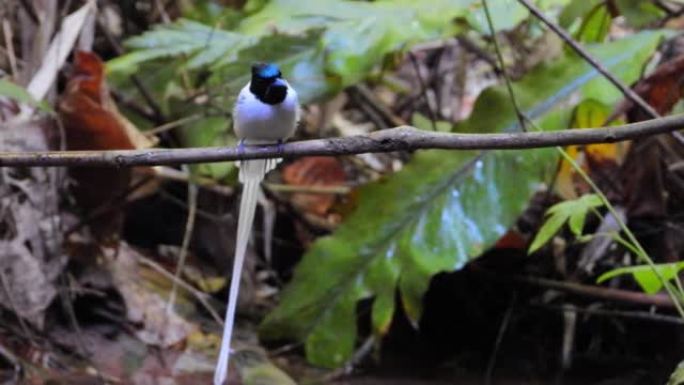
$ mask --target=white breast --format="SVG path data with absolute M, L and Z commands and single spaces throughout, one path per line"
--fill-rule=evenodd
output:
M 298 98 L 293 88 L 288 85 L 288 91 L 285 100 L 277 105 L 271 105 L 261 102 L 249 91 L 250 82 L 240 91 L 233 113 L 234 125 L 234 130 L 238 138 L 246 141 L 255 143 L 274 142 L 287 139 L 294 134 L 299 114 Z

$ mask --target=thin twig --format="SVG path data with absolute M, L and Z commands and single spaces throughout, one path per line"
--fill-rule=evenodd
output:
M 88 365 L 94 369 L 98 383 L 101 385 L 107 384 L 102 375 L 102 372 L 98 364 L 92 359 L 91 352 L 86 348 L 85 339 L 74 309 L 70 290 L 72 279 L 71 275 L 62 274 L 60 278 L 63 287 L 59 291 L 59 296 L 61 301 L 62 307 L 66 314 L 69 322 L 73 330 L 76 335 L 75 342 L 80 354 L 84 358 Z
M 430 118 L 432 129 L 433 131 L 437 131 L 436 120 L 436 114 L 433 110 L 427 92 L 427 85 L 420 71 L 420 67 L 416 57 L 412 52 L 409 52 L 409 57 L 412 64 L 421 88 L 420 91 L 426 105 Z
M 189 180 L 187 187 L 187 193 L 188 211 L 185 229 L 182 243 L 179 255 L 172 287 L 167 306 L 167 314 L 170 314 L 175 302 L 177 291 L 177 283 L 184 268 L 188 252 L 189 245 L 193 232 L 197 208 L 197 196 L 198 190 L 197 185 L 190 181 Z M 189 172 L 186 166 L 184 171 Z
M 654 313 L 643 311 L 628 311 L 620 310 L 598 309 L 576 307 L 574 310 L 580 313 L 584 313 L 588 315 L 593 315 L 607 317 L 616 317 L 630 319 L 634 319 L 646 321 L 672 324 L 684 326 L 684 320 L 680 317 Z M 540 304 L 531 304 L 527 306 L 548 310 L 559 311 L 567 310 L 563 306 Z
M 348 194 L 352 188 L 348 186 L 321 186 L 311 185 L 303 186 L 282 184 L 270 183 L 263 183 L 264 187 L 269 190 L 274 192 L 295 193 L 320 194 L 336 194 L 341 195 Z
M 171 165 L 315 155 L 329 156 L 429 149 L 475 150 L 498 149 L 523 149 L 601 143 L 612 143 L 670 132 L 684 127 L 684 114 L 612 127 L 522 133 L 469 134 L 422 131 L 410 126 L 404 126 L 363 135 L 292 142 L 280 146 L 249 146 L 241 150 L 231 147 L 210 147 L 200 148 L 85 151 L 0 152 L 0 167 L 96 166 L 123 167 L 161 165 Z
M 12 379 L 7 383 L 17 383 L 11 381 L 17 381 L 22 368 L 21 363 L 17 356 L 7 348 L 0 344 L 0 356 L 4 357 L 6 361 L 8 361 L 14 368 L 14 375 Z
M 599 61 L 594 58 L 591 54 L 572 38 L 568 32 L 545 16 L 541 10 L 540 10 L 528 0 L 517 0 L 526 8 L 556 34 L 578 54 L 616 87 L 629 99 L 636 104 L 649 115 L 654 119 L 660 116 L 652 107 L 635 92 L 607 70 Z
M 36 11 L 32 4 L 29 0 L 19 0 L 20 4 L 21 4 L 23 9 L 24 9 L 31 20 L 36 24 L 40 24 L 40 20 L 37 15 Z
M 13 35 L 11 25 L 7 19 L 3 18 L 2 23 L 3 33 L 5 38 L 5 42 L 7 50 L 7 54 L 13 79 L 18 79 L 18 73 L 17 61 L 13 41 Z
M 394 113 L 389 106 L 388 106 L 381 100 L 366 86 L 362 84 L 359 84 L 353 87 L 369 104 L 383 116 L 383 118 L 393 125 L 396 126 L 406 125 L 406 122 Z
M 322 377 L 322 381 L 325 383 L 330 383 L 340 379 L 351 374 L 356 366 L 358 366 L 372 351 L 375 340 L 374 336 L 368 336 L 365 340 L 352 356 L 342 367 L 331 372 Z
M 508 274 L 504 275 L 479 267 L 475 267 L 473 271 L 493 278 L 499 281 L 520 283 L 552 289 L 590 298 L 597 298 L 611 301 L 667 308 L 674 308 L 675 304 L 671 298 L 667 295 L 657 294 L 652 295 L 640 292 L 589 285 L 571 282 L 567 282 L 538 277 Z
M 177 282 L 180 287 L 189 292 L 202 304 L 216 322 L 223 328 L 223 321 L 221 317 L 210 303 L 209 300 L 210 296 L 205 293 L 198 290 L 191 285 L 178 277 Z M 176 277 L 162 266 L 144 255 L 139 255 L 139 261 L 144 264 L 145 264 L 154 269 L 169 279 L 175 281 Z
M 509 325 L 512 313 L 515 306 L 517 295 L 514 291 L 506 311 L 502 319 L 492 352 L 490 357 L 485 375 L 485 384 L 490 385 L 492 382 L 492 377 L 496 362 L 496 358 L 498 354 L 503 337 Z
M 158 124 L 162 124 L 165 120 L 160 107 L 154 99 L 138 76 L 134 74 L 131 74 L 130 79 L 134 86 L 136 87 L 148 106 L 152 111 L 153 117 L 153 121 Z M 97 25 L 103 33 L 104 37 L 117 54 L 122 55 L 125 51 L 123 48 L 114 37 L 109 30 L 106 23 L 98 16 L 96 20 Z
M 154 175 L 163 180 L 167 180 L 185 183 L 189 183 L 191 182 L 202 188 L 224 196 L 230 196 L 234 193 L 234 189 L 232 187 L 219 184 L 218 182 L 207 177 L 199 175 L 191 175 L 190 173 L 173 168 L 162 166 L 153 167 Z
M 200 119 L 205 115 L 202 114 L 195 114 L 173 121 L 160 125 L 149 130 L 144 131 L 143 134 L 149 137 L 152 137 L 156 135 L 189 123 L 196 121 Z
M 482 0 L 489 29 L 492 36 L 493 43 L 500 67 L 502 77 L 503 76 L 509 97 L 517 117 L 521 130 L 526 132 L 528 131 L 525 124 L 525 120 L 522 114 L 522 110 L 519 106 L 513 90 L 511 81 L 506 70 L 502 52 L 499 45 L 487 0 Z

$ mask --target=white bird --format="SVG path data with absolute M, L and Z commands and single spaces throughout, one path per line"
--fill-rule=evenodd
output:
M 240 140 L 240 148 L 245 145 L 256 145 L 281 144 L 294 134 L 299 116 L 299 105 L 296 91 L 284 80 L 277 65 L 268 63 L 259 63 L 252 66 L 252 80 L 240 91 L 233 113 L 233 125 L 235 133 Z M 265 175 L 276 166 L 280 159 L 257 159 L 240 162 L 239 180 L 243 185 L 243 189 L 239 212 L 237 235 L 229 297 L 221 346 L 214 377 L 214 385 L 224 385 L 228 374 L 229 357 L 231 352 L 230 347 L 241 274 L 246 248 L 254 218 L 259 186 Z

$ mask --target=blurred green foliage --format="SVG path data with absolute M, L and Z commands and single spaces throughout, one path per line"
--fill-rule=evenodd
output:
M 511 225 L 556 166 L 556 152 L 548 149 L 498 152 L 421 151 L 398 173 L 360 189 L 358 206 L 333 235 L 319 239 L 305 255 L 278 306 L 264 321 L 260 332 L 265 339 L 293 339 L 304 343 L 309 361 L 328 368 L 341 365 L 351 356 L 356 340 L 356 307 L 358 300 L 373 298 L 371 318 L 375 335 L 385 334 L 395 311 L 396 293 L 408 318 L 417 326 L 422 312 L 422 298 L 434 273 L 458 269 L 492 245 Z M 229 116 L 235 96 L 249 80 L 249 65 L 258 60 L 278 63 L 305 103 L 321 99 L 382 71 L 386 56 L 403 52 L 415 44 L 468 32 L 487 33 L 480 0 L 431 0 L 429 6 L 413 0 L 376 1 L 324 0 L 308 2 L 305 8 L 299 0 L 248 1 L 242 10 L 232 10 L 204 0 L 184 7 L 184 19 L 159 27 L 125 42 L 131 52 L 107 63 L 111 80 L 125 89 L 130 74 L 137 74 L 159 102 L 164 114 L 172 120 L 200 112 L 204 117 L 183 126 L 178 135 L 184 146 L 234 145 Z M 544 129 L 570 127 L 573 106 L 586 97 L 611 106 L 622 97 L 618 90 L 575 55 L 566 51 L 562 57 L 537 67 L 513 86 L 521 108 Z M 627 83 L 636 80 L 663 35 L 659 32 L 641 32 L 619 41 L 604 43 L 612 17 L 600 1 L 546 0 L 544 6 L 567 4 L 559 14 L 560 22 L 586 43 L 595 43 L 589 49 L 611 72 Z M 483 91 L 470 118 L 452 129 L 463 132 L 501 132 L 521 129 L 507 94 L 501 86 Z M 497 29 L 514 28 L 527 21 L 528 13 L 513 0 L 491 1 Z M 199 166 L 202 172 L 218 179 L 231 175 L 232 163 Z M 432 129 L 432 123 L 417 113 L 413 119 L 416 125 Z M 438 121 L 438 130 L 450 130 L 452 124 Z M 632 8 L 623 5 L 626 18 Z
M 352 354 L 356 333 L 356 302 L 362 299 L 374 298 L 371 316 L 375 333 L 381 335 L 386 332 L 395 309 L 395 294 L 398 290 L 404 312 L 416 326 L 422 311 L 422 298 L 433 275 L 439 272 L 456 270 L 491 246 L 512 224 L 526 206 L 530 198 L 550 176 L 556 166 L 557 153 L 552 149 L 494 152 L 461 151 L 424 151 L 417 153 L 403 170 L 382 181 L 365 186 L 359 193 L 358 207 L 332 235 L 318 240 L 300 262 L 293 280 L 283 293 L 280 304 L 262 324 L 261 334 L 264 339 L 294 339 L 304 342 L 309 360 L 318 365 L 332 367 L 342 365 Z M 618 93 L 596 92 L 600 87 L 609 87 L 593 68 L 574 55 L 567 56 L 535 70 L 513 85 L 518 101 L 528 116 L 535 118 L 544 130 L 570 125 L 571 109 L 554 110 L 560 103 L 572 108 L 572 96 L 578 94 L 612 104 L 621 98 Z M 658 44 L 661 34 L 646 32 L 616 42 L 592 46 L 591 51 L 617 76 L 628 83 L 638 78 L 643 64 Z M 463 132 L 499 132 L 519 129 L 515 112 L 503 87 L 493 87 L 481 95 L 470 118 L 456 128 Z

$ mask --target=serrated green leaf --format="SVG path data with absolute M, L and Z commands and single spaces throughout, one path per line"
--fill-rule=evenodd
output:
M 433 275 L 441 271 L 457 270 L 479 255 L 502 235 L 525 207 L 529 199 L 555 167 L 557 156 L 554 149 L 494 152 L 419 151 L 401 172 L 361 189 L 357 208 L 333 235 L 319 239 L 300 262 L 291 283 L 284 289 L 281 304 L 269 314 L 260 329 L 261 337 L 268 340 L 293 339 L 304 342 L 308 359 L 318 366 L 337 366 L 348 359 L 353 349 L 356 324 L 355 304 L 359 300 L 373 297 L 385 303 L 373 308 L 372 320 L 377 329 L 386 324 L 389 298 L 397 287 L 406 315 L 416 324 L 422 312 L 422 298 Z M 573 55 L 538 69 L 513 86 L 520 104 L 526 113 L 547 128 L 545 116 L 557 123 L 559 115 L 550 113 L 554 107 L 588 85 L 599 74 Z M 593 47 L 592 52 L 623 81 L 632 82 L 638 77 L 640 66 L 656 47 L 661 35 L 657 33 L 642 33 L 624 40 Z M 471 132 L 509 131 L 517 129 L 517 120 L 504 87 L 487 89 L 477 101 L 471 118 L 456 128 L 460 131 Z M 569 124 L 570 113 L 564 113 L 565 125 Z
M 663 288 L 663 282 L 660 277 L 666 281 L 674 279 L 681 270 L 684 269 L 684 262 L 678 262 L 676 263 L 656 264 L 655 266 L 643 265 L 624 267 L 611 270 L 603 274 L 597 279 L 597 283 L 602 283 L 610 279 L 623 275 L 631 274 L 646 294 L 655 294 Z
M 111 72 L 121 72 L 130 73 L 136 71 L 139 64 L 150 60 L 169 57 L 183 56 L 188 57 L 187 67 L 191 69 L 210 64 L 219 59 L 234 58 L 241 49 L 255 43 L 257 39 L 253 37 L 243 35 L 189 20 L 181 19 L 173 23 L 157 25 L 153 29 L 126 41 L 126 46 L 134 51 L 116 58 L 107 62 L 107 70 Z

